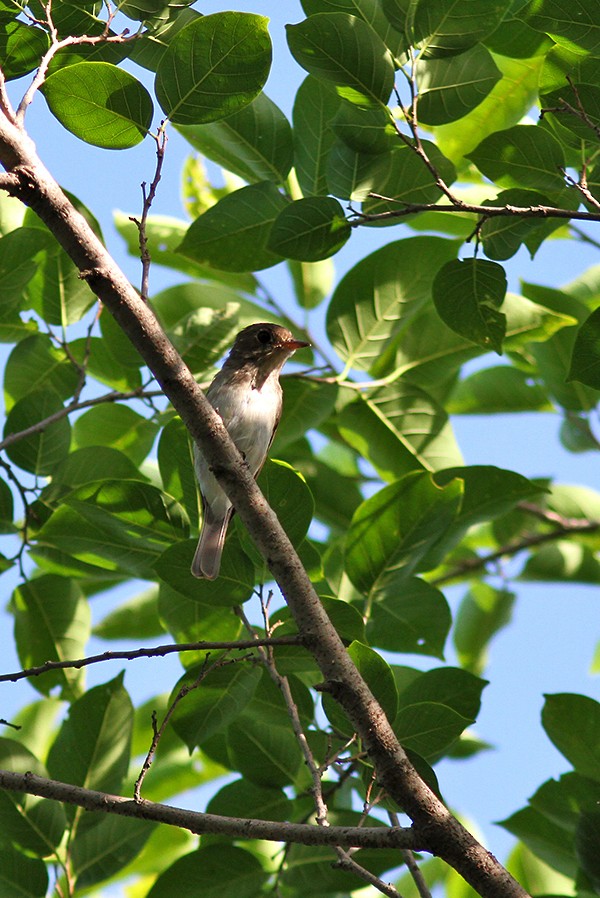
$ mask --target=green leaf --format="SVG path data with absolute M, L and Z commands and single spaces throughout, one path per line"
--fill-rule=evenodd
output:
M 435 470 L 462 463 L 460 453 L 453 436 L 445 410 L 424 391 L 407 381 L 399 380 L 392 384 L 362 393 L 358 398 L 344 406 L 338 418 L 338 427 L 345 440 L 365 458 L 372 463 L 382 478 L 388 481 L 395 479 L 414 469 Z
M 79 271 L 65 251 L 50 233 L 41 227 L 25 229 L 38 231 L 38 240 L 44 242 L 44 250 L 38 258 L 39 265 L 37 271 L 27 286 L 26 293 L 28 308 L 32 308 L 50 325 L 65 326 L 79 321 L 97 299 L 85 281 L 79 277 Z
M 407 48 L 406 36 L 392 28 L 379 3 L 374 3 L 370 0 L 301 0 L 302 6 L 307 16 L 325 12 L 345 13 L 356 16 L 372 27 L 384 43 L 394 55 L 399 57 Z
M 197 262 L 208 264 L 215 268 L 231 271 L 255 271 L 277 264 L 282 258 L 268 249 L 267 245 L 272 224 L 288 202 L 272 182 L 260 182 L 230 193 L 193 222 L 189 228 L 178 250 L 184 256 Z
M 506 14 L 506 4 L 500 0 L 489 0 L 483 6 L 475 0 L 455 0 L 449 5 L 446 0 L 418 0 L 410 5 L 403 0 L 384 0 L 383 9 L 389 20 L 398 30 L 406 31 L 410 41 L 429 56 L 444 56 L 464 51 L 494 32 Z
M 221 272 L 217 274 L 209 268 L 187 259 L 176 252 L 189 226 L 189 222 L 169 216 L 148 216 L 146 224 L 146 235 L 148 239 L 148 248 L 153 263 L 175 269 L 193 277 L 211 281 L 211 287 L 217 291 L 227 289 L 224 285 L 250 293 L 254 292 L 256 285 L 252 276 Z M 127 243 L 127 252 L 135 258 L 139 260 L 139 229 L 124 212 L 115 211 L 113 215 L 116 228 Z M 174 287 L 177 292 L 182 287 Z M 220 283 L 214 282 L 217 277 Z M 154 295 L 153 302 L 157 299 Z M 206 284 L 202 285 L 206 290 Z
M 471 259 L 450 261 L 439 270 L 434 280 L 432 290 L 435 307 L 445 324 L 457 333 L 487 349 L 492 349 L 501 355 L 503 341 L 506 331 L 506 316 L 498 310 L 505 297 L 507 286 L 506 275 L 502 266 L 493 262 L 473 258 Z
M 329 257 L 338 252 L 350 237 L 351 228 L 346 219 L 341 205 L 331 197 L 319 197 L 315 196 L 295 201 L 285 207 L 274 221 L 268 241 L 268 248 L 279 255 L 300 261 L 315 262 Z
M 560 222 L 549 222 L 541 219 L 511 216 L 492 216 L 485 221 L 480 233 L 485 253 L 488 258 L 501 261 L 512 257 L 524 243 L 529 247 L 532 240 L 541 235 L 546 236 L 548 224 L 560 227 Z M 556 194 L 551 201 L 547 196 L 534 191 L 514 188 L 500 192 L 497 196 L 484 201 L 485 206 L 508 206 L 527 207 L 562 205 Z M 569 209 L 572 204 L 571 197 L 565 196 L 565 203 Z M 531 254 L 533 259 L 534 252 L 532 249 Z
M 494 61 L 504 76 L 497 82 L 488 95 L 478 106 L 459 121 L 436 127 L 435 134 L 437 145 L 446 157 L 458 164 L 462 158 L 480 144 L 483 138 L 501 129 L 509 128 L 521 121 L 537 99 L 539 75 L 544 59 L 544 55 L 533 55 L 532 58 L 512 59 L 507 56 L 494 56 Z
M 172 589 L 165 583 L 161 583 L 159 589 L 159 598 L 158 609 L 161 622 L 172 635 L 177 642 L 197 641 L 206 639 L 224 641 L 232 641 L 240 638 L 242 627 L 241 622 L 233 615 L 224 616 L 220 606 L 211 605 L 204 602 L 197 602 Z M 185 664 L 195 664 L 201 656 L 191 653 L 184 656 Z M 188 558 L 190 565 L 193 552 L 192 547 Z
M 583 872 L 593 885 L 596 893 L 600 887 L 600 862 L 597 849 L 598 843 L 598 834 L 600 827 L 600 811 L 595 807 L 593 810 L 587 811 L 582 814 L 578 823 L 575 842 L 577 856 Z
M 0 822 L 2 826 L 2 837 L 3 848 L 11 842 L 25 851 L 41 857 L 52 855 L 60 842 L 66 825 L 64 809 L 57 803 L 24 793 L 0 790 Z M 46 777 L 47 773 L 43 765 L 29 749 L 12 739 L 0 738 L 0 765 L 2 769 L 24 774 L 29 772 Z M 7 871 L 0 860 L 0 889 L 4 895 L 4 884 L 1 876 Z M 25 859 L 21 854 L 21 861 Z
M 335 85 L 338 95 L 358 106 L 371 107 L 387 103 L 394 84 L 394 66 L 391 54 L 375 31 L 361 19 L 347 13 L 318 13 L 296 25 L 286 25 L 289 48 L 296 61 L 308 72 Z
M 284 787 L 294 782 L 303 771 L 303 756 L 296 738 L 289 726 L 289 719 L 279 689 L 263 675 L 254 695 L 243 712 L 229 728 L 226 735 L 228 752 L 232 766 L 240 772 L 244 778 L 260 786 L 275 787 Z M 303 691 L 298 693 L 292 688 L 297 702 L 302 695 L 304 704 L 308 693 Z M 298 680 L 291 680 L 290 685 L 299 689 Z M 308 706 L 312 705 L 308 695 Z
M 600 309 L 596 309 L 581 326 L 574 343 L 570 369 L 568 375 L 568 379 L 578 381 L 596 389 L 600 389 Z
M 292 803 L 281 789 L 262 787 L 247 781 L 240 779 L 226 785 L 212 797 L 207 806 L 207 813 L 229 816 L 250 817 L 282 821 L 290 819 L 292 812 Z
M 61 499 L 79 485 L 105 479 L 147 480 L 129 458 L 118 450 L 102 446 L 92 446 L 72 451 L 53 469 L 51 481 L 43 492 L 43 500 L 51 506 L 56 506 Z
M 305 196 L 327 194 L 329 190 L 326 172 L 329 153 L 335 141 L 335 135 L 332 129 L 332 121 L 342 101 L 330 86 L 310 74 L 301 84 L 296 94 L 292 113 L 294 132 L 294 164 L 300 187 Z
M 13 524 L 14 512 L 14 501 L 12 492 L 9 486 L 5 480 L 0 479 L 0 534 L 5 534 L 15 532 L 17 527 Z
M 502 365 L 483 369 L 472 374 L 457 384 L 451 395 L 447 406 L 449 414 L 502 414 L 526 411 L 550 411 L 552 406 L 543 387 L 534 382 L 526 372 L 506 365 Z
M 320 424 L 327 420 L 333 411 L 338 395 L 338 387 L 333 384 L 316 382 L 308 379 L 285 375 L 281 380 L 283 391 L 283 412 L 281 421 L 278 427 L 271 452 L 272 456 L 277 459 L 279 452 L 305 435 L 307 428 L 318 428 Z
M 362 211 L 366 214 L 379 214 L 396 210 L 404 203 L 434 203 L 443 193 L 427 168 L 410 146 L 399 146 L 389 154 L 389 171 L 374 191 L 387 199 L 369 197 L 363 202 Z M 456 178 L 456 171 L 453 164 L 441 153 L 436 145 L 426 140 L 422 140 L 423 148 L 445 182 L 450 185 Z M 391 218 L 379 223 L 392 225 L 395 220 Z
M 462 669 L 453 667 L 441 667 L 423 673 L 411 680 L 406 687 L 400 690 L 399 701 L 400 707 L 420 701 L 435 701 L 448 707 L 465 717 L 475 719 L 479 713 L 481 705 L 481 694 L 488 682 Z
M 55 548 L 80 561 L 106 571 L 151 579 L 152 565 L 168 544 L 187 537 L 188 523 L 183 510 L 173 499 L 149 484 L 138 481 L 108 480 L 80 486 L 63 499 L 62 503 L 37 533 L 38 544 Z
M 238 539 L 231 533 L 226 543 L 218 581 L 198 580 L 189 573 L 197 541 L 178 542 L 163 552 L 153 565 L 155 571 L 164 583 L 181 596 L 206 605 L 231 607 L 242 604 L 252 596 L 255 579 L 255 571 L 253 563 L 243 550 Z M 197 638 L 209 638 L 204 636 Z
M 330 259 L 326 259 L 316 263 L 297 262 L 289 260 L 287 265 L 293 284 L 296 299 L 301 308 L 309 310 L 315 308 L 322 303 L 332 290 L 334 278 L 334 266 Z
M 475 108 L 482 102 L 502 76 L 489 51 L 479 43 L 457 56 L 430 59 L 426 59 L 419 63 L 417 73 L 419 86 L 418 103 L 418 116 L 420 121 L 428 125 L 438 125 L 458 120 Z
M 365 109 L 348 103 L 341 103 L 330 125 L 336 137 L 350 148 L 360 153 L 373 154 L 380 154 L 388 152 L 398 145 L 398 136 L 393 124 L 388 110 L 381 107 L 377 107 Z
M 177 418 L 169 422 L 162 430 L 157 448 L 158 464 L 164 490 L 182 504 L 186 510 L 191 521 L 195 523 L 199 515 L 199 498 L 196 479 L 194 473 L 192 444 L 187 430 L 181 419 Z
M 107 149 L 125 149 L 135 146 L 145 137 L 151 124 L 153 113 L 153 104 L 149 93 L 141 83 L 127 72 L 110 63 L 87 61 L 60 69 L 48 77 L 43 86 L 42 90 L 51 112 L 65 128 L 87 143 Z
M 391 343 L 389 351 L 374 362 L 374 375 L 379 376 L 393 372 L 397 377 L 410 372 L 410 379 L 433 393 L 441 384 L 447 389 L 455 371 L 468 360 L 482 354 L 482 350 L 464 337 L 460 337 L 448 328 L 440 326 L 439 314 L 429 305 L 425 305 L 414 318 L 409 319 L 406 326 L 402 326 L 395 340 Z M 506 351 L 515 351 L 534 342 L 547 340 L 556 331 L 574 323 L 574 319 L 521 297 L 508 293 L 503 304 L 503 311 L 507 320 L 505 347 Z
M 286 462 L 268 459 L 259 475 L 258 484 L 271 508 L 276 514 L 280 522 L 294 546 L 298 546 L 305 537 L 313 517 L 314 509 L 314 503 L 309 490 L 303 477 Z
M 386 714 L 388 720 L 393 721 L 396 715 L 398 706 L 398 693 L 390 665 L 376 652 L 368 646 L 354 640 L 349 647 L 348 652 L 360 673 Z M 336 732 L 351 736 L 355 729 L 354 725 L 346 716 L 339 704 L 331 696 L 324 694 L 323 699 L 323 709 Z
M 507 590 L 497 590 L 485 582 L 473 584 L 462 600 L 456 616 L 453 638 L 458 657 L 462 666 L 467 670 L 478 673 L 486 668 L 488 645 L 493 636 L 510 622 L 515 595 Z
M 142 379 L 139 367 L 143 362 L 133 347 L 117 359 L 110 350 L 110 345 L 106 339 L 97 337 L 87 338 L 82 338 L 72 341 L 69 345 L 71 353 L 76 362 L 80 363 L 93 378 L 117 391 L 125 392 L 142 388 Z M 128 364 L 124 364 L 122 360 L 129 358 L 138 359 L 138 367 Z
M 552 545 L 542 546 L 529 556 L 520 575 L 520 579 L 547 582 L 558 582 L 600 584 L 600 564 L 594 551 L 588 547 L 570 540 L 556 540 Z
M 245 12 L 218 12 L 192 21 L 174 36 L 160 60 L 157 70 L 155 86 L 157 98 L 166 115 L 174 124 L 197 125 L 225 118 L 252 102 L 264 86 L 271 64 L 271 45 L 265 17 Z
M 15 402 L 33 391 L 50 387 L 63 401 L 72 396 L 79 380 L 79 373 L 64 351 L 55 347 L 48 336 L 37 334 L 19 342 L 12 351 L 6 363 L 4 379 L 5 407 L 9 412 Z
M 341 199 L 360 201 L 366 201 L 371 193 L 380 193 L 389 177 L 392 164 L 396 158 L 395 154 L 388 152 L 381 154 L 366 153 L 357 151 L 338 139 L 331 148 L 327 161 L 327 168 L 326 172 L 328 191 Z
M 500 821 L 500 825 L 518 838 L 538 857 L 553 869 L 572 879 L 577 875 L 577 862 L 572 844 L 566 836 L 564 828 L 558 825 L 531 807 L 527 807 L 517 812 L 504 820 Z
M 271 180 L 281 185 L 289 173 L 293 160 L 293 145 L 291 128 L 284 114 L 264 93 L 260 93 L 250 104 L 218 122 L 180 126 L 179 131 L 189 143 L 207 157 L 250 183 Z
M 546 701 L 542 713 L 542 724 L 551 741 L 573 766 L 577 772 L 596 781 L 600 781 L 600 704 L 587 696 L 566 693 L 546 696 Z
M 71 427 L 66 416 L 47 425 L 40 431 L 25 437 L 7 447 L 6 452 L 12 462 L 25 470 L 35 474 L 44 475 L 49 474 L 52 470 L 68 453 L 71 440 Z M 63 407 L 60 397 L 50 388 L 34 391 L 16 402 L 7 417 L 4 430 L 4 437 L 19 433 L 61 412 Z
M 16 20 L 14 21 L 1 21 L 0 26 L 0 55 L 4 77 L 8 80 L 22 77 L 37 68 L 41 58 L 49 48 L 49 35 L 40 28 Z
M 62 725 L 50 750 L 47 763 L 50 776 L 63 782 L 114 794 L 119 792 L 128 769 L 133 715 L 133 708 L 129 697 L 123 686 L 123 673 L 111 681 L 89 690 L 71 706 L 69 715 Z M 75 809 L 69 809 L 71 814 L 75 813 Z
M 367 371 L 380 359 L 387 342 L 401 323 L 409 320 L 429 298 L 433 280 L 438 268 L 457 253 L 454 242 L 435 237 L 416 237 L 390 243 L 358 262 L 340 281 L 330 302 L 327 315 L 327 332 L 330 340 L 347 367 Z M 428 258 L 428 266 L 422 264 L 422 258 Z
M 172 718 L 172 723 L 176 733 L 186 745 L 191 753 L 196 746 L 201 746 L 206 740 L 232 723 L 251 700 L 261 677 L 260 667 L 248 668 L 244 665 L 221 666 L 211 670 L 211 661 L 205 659 L 203 664 L 189 669 L 176 684 L 171 694 L 171 703 L 183 687 L 191 690 L 177 706 Z
M 0 850 L 0 885 L 4 898 L 43 898 L 47 893 L 49 881 L 46 865 L 39 859 L 28 857 L 9 845 L 5 845 Z
M 0 238 L 0 323 L 22 326 L 19 310 L 23 307 L 27 308 L 25 289 L 37 271 L 39 260 L 48 244 L 47 236 L 40 228 L 18 227 Z M 10 343 L 15 339 L 9 336 Z
M 454 743 L 468 726 L 473 723 L 473 719 L 464 716 L 447 706 L 435 701 L 423 701 L 401 707 L 394 721 L 394 729 L 403 747 L 416 752 L 426 760 L 434 760 Z
M 239 898 L 255 898 L 266 886 L 268 878 L 259 861 L 253 854 L 235 846 L 220 844 L 203 847 L 178 859 L 165 871 L 158 878 L 148 893 L 146 898 L 171 898 L 175 894 L 181 898 L 196 898 L 199 892 L 206 898 L 220 898 L 230 889 Z
M 466 154 L 485 176 L 503 187 L 524 187 L 541 191 L 560 191 L 564 183 L 562 172 L 565 162 L 563 150 L 559 142 L 544 128 L 525 125 L 518 125 L 507 130 L 497 132 L 487 137 L 472 151 Z
M 595 0 L 579 0 L 575 9 L 564 0 L 530 0 L 530 2 L 520 14 L 534 28 L 547 33 L 560 44 L 570 45 L 574 44 L 596 55 L 600 50 L 600 22 L 598 18 L 598 10 Z
M 348 575 L 357 588 L 366 593 L 379 586 L 383 577 L 391 572 L 407 578 L 417 571 L 424 556 L 446 533 L 456 516 L 461 498 L 462 488 L 458 481 L 451 482 L 445 489 L 438 489 L 426 472 L 413 472 L 381 490 L 361 504 L 354 516 L 346 541 L 345 565 Z
M 442 593 L 426 582 L 417 578 L 404 579 L 400 577 L 400 583 L 396 583 L 394 573 L 383 579 L 371 593 L 371 615 L 366 627 L 369 643 L 389 651 L 419 654 L 443 658 L 444 645 L 451 623 L 450 609 Z
M 70 842 L 70 855 L 74 876 L 79 889 L 87 888 L 112 877 L 137 857 L 157 825 L 149 821 L 130 819 L 108 814 L 86 815 L 78 827 L 75 836 Z
M 165 631 L 158 616 L 158 587 L 154 585 L 148 589 L 128 600 L 111 611 L 94 626 L 93 635 L 100 639 L 107 640 L 138 639 L 143 638 L 147 639 L 161 636 Z
M 75 421 L 73 435 L 75 448 L 82 448 L 94 446 L 108 446 L 118 450 L 128 457 L 134 464 L 139 466 L 147 456 L 153 444 L 158 428 L 157 423 L 143 417 L 128 406 L 117 403 L 109 405 L 99 405 L 86 412 Z
M 63 661 L 83 656 L 86 643 L 89 637 L 91 616 L 89 605 L 76 582 L 52 575 L 44 575 L 21 585 L 13 592 L 12 608 L 15 619 L 15 639 L 21 665 L 25 668 L 41 665 L 48 661 Z M 74 668 L 51 671 L 32 680 L 32 685 L 46 696 L 54 686 L 60 685 L 67 697 L 77 695 L 83 687 L 83 672 Z

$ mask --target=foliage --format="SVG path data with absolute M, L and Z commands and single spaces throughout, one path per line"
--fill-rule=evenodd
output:
M 539 0 L 479 3 L 472 0 L 302 0 L 307 19 L 287 27 L 288 52 L 307 71 L 289 118 L 262 92 L 272 57 L 266 18 L 228 10 L 203 16 L 190 1 L 124 0 L 109 15 L 102 3 L 0 1 L 0 45 L 7 80 L 33 73 L 53 115 L 79 140 L 119 150 L 152 139 L 161 148 L 162 120 L 229 173 L 225 187 L 214 187 L 195 161 L 186 167 L 186 191 L 193 222 L 148 215 L 142 228 L 153 263 L 178 271 L 178 284 L 150 298 L 161 323 L 197 379 L 206 384 L 238 329 L 264 317 L 287 324 L 313 344 L 296 357 L 303 374 L 284 377 L 284 413 L 271 456 L 258 481 L 303 560 L 350 655 L 382 706 L 420 773 L 436 790 L 435 763 L 486 749 L 468 730 L 479 714 L 489 642 L 509 619 L 520 580 L 600 584 L 600 495 L 588 489 L 531 481 L 514 471 L 464 464 L 450 415 L 556 411 L 564 415 L 562 441 L 572 452 L 600 448 L 592 426 L 600 392 L 599 271 L 593 268 L 561 291 L 524 283 L 521 295 L 508 294 L 503 263 L 524 246 L 533 256 L 545 240 L 578 238 L 574 220 L 600 221 L 600 61 L 600 9 L 596 1 Z M 225 647 L 249 634 L 242 604 L 261 598 L 265 618 L 252 633 L 289 637 L 298 631 L 283 607 L 268 613 L 268 568 L 237 520 L 227 543 L 220 579 L 195 582 L 189 571 L 199 519 L 189 437 L 112 318 L 93 307 L 93 296 L 65 252 L 32 212 L 4 196 L 0 202 L 0 337 L 7 346 L 0 521 L 7 542 L 0 569 L 19 580 L 10 600 L 15 642 L 22 667 L 45 669 L 31 680 L 41 699 L 21 711 L 0 741 L 1 767 L 113 793 L 129 794 L 152 737 L 150 714 L 169 720 L 141 793 L 145 798 L 174 803 L 185 790 L 212 783 L 211 813 L 303 822 L 315 820 L 311 777 L 279 680 L 285 676 L 327 796 L 330 822 L 357 826 L 363 805 L 376 826 L 389 807 L 346 717 L 330 695 L 319 701 L 320 671 L 299 643 L 241 654 Z M 332 869 L 333 851 L 295 844 L 279 854 L 258 842 L 202 839 L 144 821 L 78 811 L 46 799 L 3 791 L 0 795 L 0 877 L 3 895 L 84 894 L 132 877 L 135 895 L 266 894 L 344 895 L 364 886 L 360 869 L 388 881 L 401 861 L 397 852 L 363 849 L 353 856 L 360 870 Z M 521 840 L 511 867 L 529 889 L 549 893 L 557 871 L 583 896 L 600 893 L 598 837 L 600 785 L 600 705 L 583 695 L 548 695 L 542 719 L 546 733 L 574 770 L 546 783 L 502 825 Z M 112 595 L 114 608 L 95 630 L 102 639 L 223 642 L 222 651 L 182 651 L 179 683 L 157 682 L 154 701 L 134 709 L 122 675 L 87 690 L 83 670 L 53 663 L 86 656 L 91 604 Z M 331 290 L 332 257 L 365 227 L 380 228 L 381 246 L 354 264 Z M 278 306 L 255 272 L 277 265 L 288 268 L 295 293 Z M 121 215 L 116 224 L 133 255 L 139 254 L 138 224 Z M 457 891 L 453 870 L 426 861 L 423 873 Z M 464 594 L 454 621 L 442 588 L 457 584 Z M 437 659 L 427 673 L 403 663 L 403 653 Z M 444 665 L 445 645 L 452 639 L 461 668 Z M 382 230 L 402 222 L 415 232 L 406 238 Z M 524 118 L 536 102 L 545 112 L 535 124 Z M 514 556 L 499 588 L 498 572 Z

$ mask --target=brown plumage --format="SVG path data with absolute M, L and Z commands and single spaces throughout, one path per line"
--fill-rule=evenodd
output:
M 248 326 L 239 333 L 221 371 L 216 375 L 207 392 L 207 397 L 222 419 L 230 435 L 254 476 L 258 476 L 266 458 L 281 416 L 282 394 L 279 378 L 282 367 L 295 350 L 310 344 L 296 340 L 287 328 L 268 323 L 259 323 Z M 191 570 L 194 576 L 215 579 L 219 574 L 222 551 L 233 507 L 214 476 L 200 451 L 194 446 L 195 470 L 200 487 L 203 515 L 201 531 Z

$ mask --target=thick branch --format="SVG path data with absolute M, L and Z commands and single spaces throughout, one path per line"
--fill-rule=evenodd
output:
M 22 792 L 55 800 L 80 807 L 90 811 L 109 813 L 136 819 L 148 820 L 186 829 L 195 834 L 217 834 L 239 839 L 259 839 L 278 842 L 289 842 L 307 845 L 321 845 L 374 848 L 410 848 L 416 851 L 422 850 L 411 828 L 365 827 L 319 827 L 315 825 L 286 823 L 247 818 L 228 817 L 191 811 L 145 800 L 138 801 L 48 779 L 29 773 L 22 774 L 0 769 L 0 787 L 12 791 Z
M 419 777 L 404 752 L 382 710 L 349 657 L 338 634 L 333 627 L 293 547 L 240 456 L 223 425 L 157 321 L 153 313 L 134 290 L 80 214 L 73 207 L 37 157 L 33 143 L 20 128 L 0 117 L 0 163 L 18 177 L 18 186 L 11 191 L 34 210 L 50 229 L 93 289 L 136 347 L 200 448 L 276 579 L 300 630 L 325 679 L 327 689 L 342 704 L 377 769 L 379 783 L 415 822 L 415 828 L 429 851 L 445 859 L 485 898 L 522 898 L 527 894 L 489 852 L 458 822 Z

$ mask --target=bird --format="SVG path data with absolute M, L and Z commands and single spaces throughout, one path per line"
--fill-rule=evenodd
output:
M 282 408 L 282 389 L 278 378 L 286 361 L 296 350 L 311 345 L 295 338 L 287 328 L 271 323 L 255 323 L 246 327 L 238 333 L 226 361 L 211 383 L 206 393 L 207 398 L 220 417 L 254 477 L 258 476 L 266 458 L 280 420 Z M 197 547 L 190 571 L 195 577 L 213 580 L 219 576 L 222 552 L 229 522 L 234 511 L 232 504 L 216 479 L 198 446 L 194 443 L 194 467 L 199 486 L 202 508 L 202 523 Z

